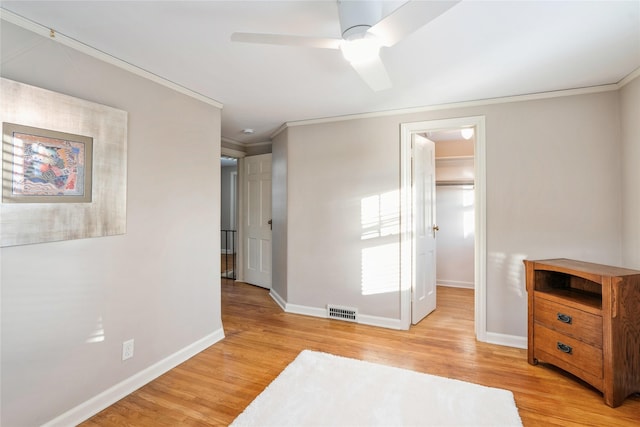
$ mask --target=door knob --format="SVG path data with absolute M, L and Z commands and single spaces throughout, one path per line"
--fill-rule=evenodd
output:
M 434 232 L 437 231 L 439 231 L 439 226 L 435 225 L 433 225 L 433 227 L 432 227 Z
M 269 226 L 270 224 L 270 228 L 272 231 L 272 219 L 271 219 L 269 220 L 268 221 Z

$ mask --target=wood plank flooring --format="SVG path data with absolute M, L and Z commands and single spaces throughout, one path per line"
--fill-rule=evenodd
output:
M 599 392 L 579 380 L 552 367 L 528 365 L 525 350 L 476 342 L 473 330 L 473 290 L 438 287 L 438 309 L 418 325 L 407 331 L 396 331 L 333 320 L 315 318 L 284 313 L 269 296 L 267 290 L 236 282 L 222 280 L 222 315 L 226 338 L 88 420 L 81 426 L 202 426 L 227 425 L 305 348 L 511 390 L 514 394 L 524 426 L 640 426 L 640 395 L 635 394 L 615 410 L 605 405 Z

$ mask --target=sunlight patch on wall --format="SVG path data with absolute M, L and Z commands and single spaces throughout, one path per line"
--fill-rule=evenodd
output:
M 400 272 L 399 265 L 399 242 L 395 242 L 362 249 L 362 295 L 370 295 L 386 293 L 397 292 L 399 288 L 399 276 Z
M 490 261 L 491 263 L 495 264 L 496 271 L 500 271 L 502 276 L 507 284 L 507 288 L 519 297 L 525 296 L 526 290 L 524 283 L 524 267 L 523 260 L 527 258 L 527 255 L 523 254 L 514 254 L 508 255 L 504 253 L 494 252 L 489 255 Z
M 400 230 L 400 209 L 399 190 L 389 192 L 364 198 L 361 201 L 361 210 L 362 240 L 363 240 L 399 234 Z
M 362 229 L 361 240 L 366 241 L 368 246 L 361 250 L 361 279 L 362 295 L 370 295 L 394 292 L 398 292 L 400 271 L 399 262 L 399 241 L 396 236 L 400 234 L 400 194 L 398 190 L 388 192 L 367 197 L 361 199 L 361 223 Z
M 89 336 L 86 341 L 86 343 L 94 343 L 103 342 L 105 339 L 105 333 L 103 321 L 102 316 L 99 316 L 96 322 L 96 326 L 93 332 Z

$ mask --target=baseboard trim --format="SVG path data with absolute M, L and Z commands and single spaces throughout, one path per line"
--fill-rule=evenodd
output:
M 328 318 L 326 308 L 319 308 L 287 303 L 284 300 L 278 293 L 271 289 L 269 294 L 279 306 L 287 313 L 304 315 L 313 317 L 324 318 Z M 478 338 L 479 341 L 493 344 L 525 349 L 527 348 L 528 342 L 526 337 L 516 336 L 490 332 L 486 332 L 484 336 Z M 357 323 L 366 325 L 398 330 L 404 330 L 400 319 L 395 319 L 359 314 Z
M 485 336 L 486 339 L 485 342 L 500 345 L 524 349 L 527 349 L 528 345 L 527 337 L 518 336 L 487 332 Z
M 285 308 L 285 312 L 294 314 L 298 314 L 310 316 L 314 317 L 327 318 L 327 308 L 319 308 L 300 305 L 286 303 Z
M 449 280 L 442 280 L 438 279 L 437 281 L 437 285 L 440 286 L 451 287 L 458 288 L 473 289 L 475 288 L 475 284 L 472 282 L 461 281 Z
M 224 330 L 221 328 L 211 334 L 206 336 L 119 383 L 48 422 L 42 425 L 46 427 L 77 425 L 163 374 L 224 338 Z
M 400 319 L 393 319 L 369 315 L 358 314 L 358 318 L 357 323 L 367 325 L 399 330 L 403 329 L 401 324 Z M 284 303 L 284 305 L 278 303 L 283 307 L 285 312 L 290 313 L 322 318 L 328 318 L 326 308 L 320 308 Z
M 383 327 L 384 328 L 399 330 L 403 330 L 406 328 L 403 328 L 400 319 L 395 319 L 375 316 L 367 315 L 359 315 L 359 323 L 371 326 Z
M 269 293 L 270 296 L 282 310 L 286 312 L 286 303 L 282 297 L 275 291 L 272 288 Z

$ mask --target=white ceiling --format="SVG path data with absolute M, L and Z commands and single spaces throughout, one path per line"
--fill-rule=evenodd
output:
M 285 122 L 442 104 L 616 83 L 640 67 L 640 0 L 621 1 L 474 1 L 466 0 L 390 48 L 382 48 L 381 55 L 394 86 L 390 90 L 374 92 L 362 81 L 338 51 L 230 42 L 232 32 L 259 32 L 324 37 L 341 37 L 336 2 L 328 1 L 1 1 L 0 6 L 5 9 L 224 104 L 222 115 L 222 137 L 243 143 L 266 141 Z M 254 135 L 242 134 L 244 128 L 255 129 Z

